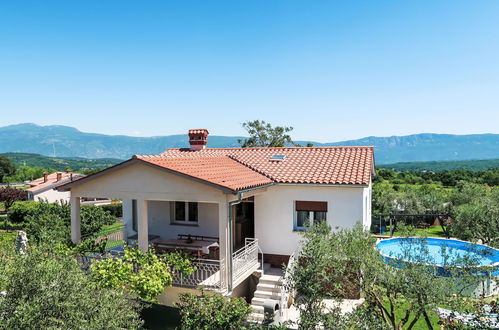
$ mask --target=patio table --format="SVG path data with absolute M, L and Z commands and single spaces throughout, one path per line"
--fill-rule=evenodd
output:
M 176 246 L 184 248 L 184 249 L 201 250 L 203 254 L 209 254 L 209 248 L 213 246 L 218 246 L 218 243 L 213 241 L 197 240 L 193 240 L 189 241 L 185 239 L 153 239 L 153 243 L 160 245 L 176 247 Z

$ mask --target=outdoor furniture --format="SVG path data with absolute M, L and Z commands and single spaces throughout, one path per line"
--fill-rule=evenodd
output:
M 218 247 L 218 243 L 215 241 L 201 240 L 197 240 L 190 238 L 192 239 L 154 239 L 153 246 L 159 251 L 169 252 L 172 251 L 183 251 L 193 255 L 199 258 L 206 256 L 208 256 L 210 252 L 209 247 Z

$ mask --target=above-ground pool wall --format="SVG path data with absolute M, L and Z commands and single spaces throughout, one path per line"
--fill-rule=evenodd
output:
M 482 297 L 488 297 L 499 294 L 499 288 L 498 281 L 497 277 L 491 277 L 485 280 L 477 280 L 476 284 L 473 285 L 463 291 L 463 295 L 469 297 L 477 298 Z M 456 281 L 460 281 L 457 278 Z

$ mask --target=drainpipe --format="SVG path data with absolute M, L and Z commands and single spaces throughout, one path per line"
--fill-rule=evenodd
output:
M 229 252 L 228 269 L 228 289 L 227 296 L 231 295 L 233 290 L 233 256 L 233 215 L 232 206 L 239 204 L 242 201 L 243 195 L 242 193 L 237 193 L 237 200 L 228 203 L 228 247 Z

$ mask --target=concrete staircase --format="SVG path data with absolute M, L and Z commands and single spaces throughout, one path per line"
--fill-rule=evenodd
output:
M 251 304 L 253 311 L 250 315 L 249 320 L 255 322 L 264 322 L 264 309 L 263 304 L 266 299 L 270 299 L 277 300 L 279 303 L 281 298 L 280 290 L 280 286 L 282 279 L 282 275 L 278 274 L 280 270 L 274 271 L 271 270 L 263 272 L 265 273 L 259 279 L 259 281 L 256 290 L 252 299 Z

